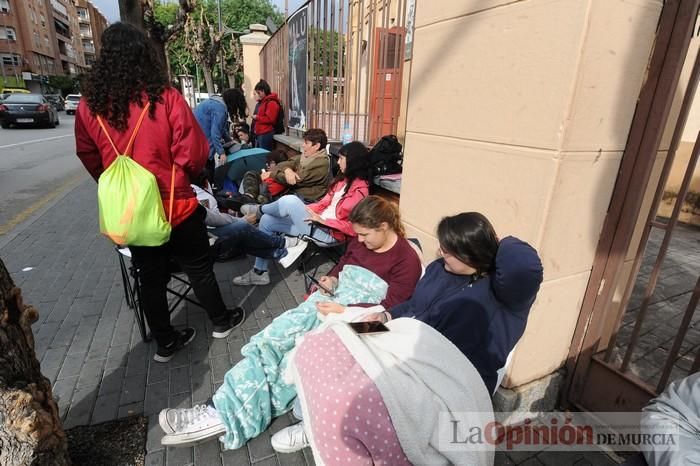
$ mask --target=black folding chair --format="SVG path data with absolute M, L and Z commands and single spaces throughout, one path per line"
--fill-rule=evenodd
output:
M 300 259 L 300 263 L 298 270 L 303 274 L 305 285 L 305 289 L 308 293 L 313 284 L 308 277 L 309 275 L 313 277 L 317 274 L 318 270 L 323 263 L 317 261 L 313 264 L 315 258 L 322 256 L 336 264 L 338 263 L 345 252 L 346 246 L 346 242 L 333 242 L 331 243 L 322 241 L 313 237 L 316 228 L 319 228 L 319 224 L 311 222 L 311 231 L 309 235 L 299 235 L 299 239 L 308 243 L 307 249 L 305 250 Z
M 140 280 L 138 270 L 131 257 L 131 251 L 126 247 L 114 246 L 118 255 L 124 290 L 126 302 L 129 307 L 134 310 L 135 315 L 143 342 L 147 342 L 151 340 L 150 333 L 147 332 L 145 314 L 142 304 Z M 169 312 L 172 313 L 179 305 L 183 300 L 200 307 L 204 307 L 198 301 L 189 297 L 188 294 L 192 289 L 191 284 L 184 277 L 182 271 L 174 261 L 170 262 L 170 270 L 171 284 L 173 280 L 182 286 L 180 290 L 168 284 L 167 293 L 176 297 L 169 302 Z M 126 263 L 126 258 L 129 258 L 129 264 Z

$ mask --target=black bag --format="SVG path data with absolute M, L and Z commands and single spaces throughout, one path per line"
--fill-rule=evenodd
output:
M 279 109 L 277 119 L 275 122 L 274 129 L 274 133 L 277 134 L 281 134 L 285 133 L 285 128 L 284 111 L 282 105 L 280 101 L 278 101 Z
M 369 153 L 371 167 L 373 176 L 402 173 L 402 146 L 395 135 L 388 135 L 382 137 L 373 147 Z

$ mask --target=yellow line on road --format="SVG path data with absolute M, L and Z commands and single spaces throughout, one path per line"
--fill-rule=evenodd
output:
M 82 173 L 78 173 L 61 184 L 51 193 L 41 198 L 16 215 L 5 225 L 0 225 L 0 236 L 6 234 L 18 225 L 30 217 L 31 215 L 54 199 L 65 191 L 69 187 L 73 187 L 86 176 Z

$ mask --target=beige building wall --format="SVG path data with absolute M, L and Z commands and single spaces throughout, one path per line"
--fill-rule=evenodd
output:
M 584 0 L 533 0 L 515 3 L 509 0 L 418 0 L 408 107 L 401 211 L 411 236 L 420 238 L 428 255 L 437 250 L 434 229 L 441 216 L 477 209 L 491 219 L 500 235 L 516 235 L 538 248 L 545 270 L 545 279 L 507 377 L 506 386 L 518 386 L 550 373 L 564 364 L 588 281 L 597 242 L 609 202 L 648 61 L 662 1 Z
M 255 106 L 255 101 L 253 98 L 254 87 L 261 78 L 261 59 L 260 52 L 269 39 L 269 36 L 265 33 L 267 29 L 266 25 L 256 24 L 250 24 L 251 33 L 240 37 L 240 41 L 242 45 L 243 65 L 244 78 L 243 87 L 249 111 L 251 115 Z

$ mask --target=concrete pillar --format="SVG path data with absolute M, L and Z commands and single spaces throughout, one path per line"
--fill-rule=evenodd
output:
M 262 67 L 261 65 L 260 52 L 269 39 L 266 26 L 261 24 L 251 24 L 249 28 L 251 33 L 240 37 L 240 41 L 242 45 L 243 65 L 244 78 L 243 87 L 249 111 L 252 114 L 255 104 L 253 97 L 253 89 L 255 85 L 261 78 Z
M 500 236 L 515 235 L 537 247 L 543 261 L 545 279 L 510 368 L 506 386 L 517 387 L 554 372 L 565 362 L 590 274 L 596 248 L 653 44 L 662 2 L 610 0 L 532 0 L 524 3 L 505 0 L 447 0 L 440 2 L 421 1 L 417 11 L 407 117 L 403 180 L 400 205 L 409 236 L 419 238 L 427 254 L 437 250 L 435 227 L 442 216 L 474 210 L 484 213 L 493 223 Z

